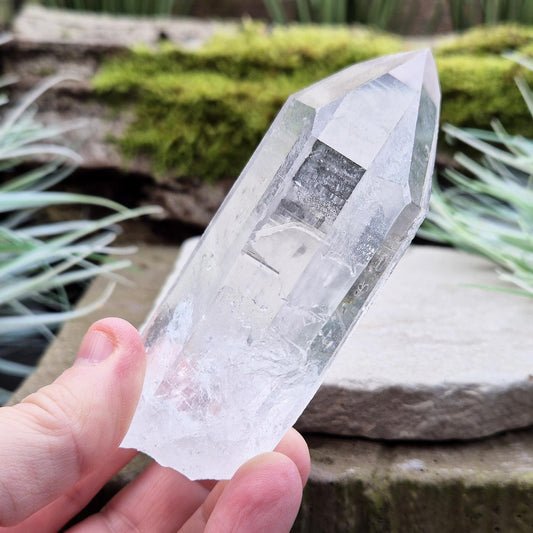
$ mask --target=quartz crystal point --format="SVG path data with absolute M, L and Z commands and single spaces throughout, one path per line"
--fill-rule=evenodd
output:
M 438 77 L 431 53 L 425 49 L 381 58 L 349 67 L 291 96 L 287 101 L 195 249 L 176 282 L 149 317 L 143 330 L 148 360 L 142 396 L 122 446 L 136 448 L 193 479 L 231 477 L 242 463 L 260 453 L 272 450 L 301 413 L 318 388 L 325 370 L 378 289 L 405 251 L 427 211 L 436 146 L 440 100 Z

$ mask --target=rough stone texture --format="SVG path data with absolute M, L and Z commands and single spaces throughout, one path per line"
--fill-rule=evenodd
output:
M 498 292 L 471 286 L 507 287 L 496 278 L 493 265 L 481 258 L 448 249 L 424 246 L 411 248 L 400 263 L 367 315 L 362 320 L 333 363 L 321 388 L 299 421 L 298 427 L 302 430 L 391 439 L 461 439 L 485 436 L 507 429 L 524 427 L 533 423 L 533 338 L 529 329 L 533 312 L 530 299 L 503 292 Z
M 180 17 L 175 19 L 151 17 L 111 16 L 104 14 L 79 13 L 75 11 L 49 9 L 30 3 L 15 20 L 13 30 L 15 37 L 38 43 L 46 42 L 118 47 L 130 47 L 140 42 L 150 45 L 156 45 L 163 39 L 167 39 L 189 48 L 199 47 L 219 28 L 229 24 L 214 21 Z
M 533 497 L 533 430 L 515 432 L 481 441 L 444 444 L 427 443 L 419 444 L 380 443 L 365 440 L 315 436 L 307 437 L 312 459 L 311 475 L 304 493 L 303 504 L 292 533 L 447 533 L 530 532 L 533 527 L 533 509 L 530 502 Z
M 530 334 L 531 300 L 507 293 L 488 290 L 479 286 L 506 288 L 495 276 L 494 267 L 487 261 L 472 255 L 445 248 L 429 246 L 412 246 L 382 289 L 375 302 L 342 348 L 328 371 L 321 387 L 296 424 L 301 431 L 385 439 L 419 439 L 436 440 L 476 438 L 533 424 L 533 338 Z M 181 255 L 190 254 L 197 239 L 189 239 Z M 177 277 L 183 258 L 171 274 L 171 279 Z
M 233 179 L 218 180 L 214 183 L 207 183 L 198 178 L 182 178 L 166 185 L 148 187 L 148 201 L 161 206 L 165 211 L 165 218 L 174 219 L 203 228 L 207 226 L 218 209 L 234 182 Z

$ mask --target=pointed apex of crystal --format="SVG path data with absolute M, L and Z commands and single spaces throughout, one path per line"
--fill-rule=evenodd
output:
M 430 98 L 437 107 L 440 103 L 440 90 L 437 71 L 434 59 L 430 49 L 423 49 L 423 50 L 401 54 L 405 56 L 405 61 L 390 71 L 390 74 L 406 85 L 417 91 L 425 90 Z
M 122 445 L 144 451 L 165 466 L 171 466 L 193 479 L 230 477 L 244 461 L 262 452 L 272 450 L 312 398 L 335 354 L 406 249 L 427 211 L 436 148 L 440 97 L 436 68 L 429 49 L 380 58 L 353 66 L 308 87 L 290 97 L 255 152 L 175 283 L 148 319 L 143 332 L 148 353 L 146 378 L 138 408 Z

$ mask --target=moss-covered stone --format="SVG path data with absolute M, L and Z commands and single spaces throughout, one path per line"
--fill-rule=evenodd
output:
M 489 128 L 492 119 L 499 119 L 512 132 L 533 135 L 533 125 L 526 106 L 516 85 L 515 78 L 520 71 L 531 83 L 533 79 L 532 74 L 513 62 L 496 55 L 485 55 L 477 57 L 467 55 L 437 56 L 436 60 L 440 78 L 442 93 L 442 105 L 441 122 L 462 126 Z
M 97 93 L 116 105 L 133 105 L 136 118 L 124 136 L 117 140 L 127 158 L 145 154 L 151 157 L 155 173 L 162 175 L 195 175 L 210 180 L 238 174 L 288 95 L 309 84 L 353 63 L 406 49 L 406 44 L 392 36 L 364 29 L 341 29 L 329 27 L 307 26 L 276 28 L 271 32 L 260 24 L 245 24 L 239 33 L 221 33 L 199 50 L 187 52 L 166 44 L 155 50 L 137 48 L 128 55 L 109 61 L 92 82 Z M 499 118 L 511 131 L 532 135 L 533 128 L 525 105 L 513 79 L 523 68 L 498 54 L 507 49 L 529 50 L 533 42 L 533 28 L 504 26 L 488 30 L 477 29 L 435 49 L 443 93 L 442 120 L 460 126 L 487 128 L 493 118 Z
M 273 75 L 300 73 L 315 78 L 322 73 L 331 73 L 354 63 L 382 55 L 401 51 L 403 47 L 401 40 L 386 34 L 361 28 L 353 29 L 323 26 L 309 26 L 275 27 L 270 33 L 265 26 L 255 24 L 244 25 L 242 33 L 220 33 L 197 53 L 194 59 L 196 67 L 213 69 L 232 77 L 262 80 Z
M 229 78 L 213 72 L 191 72 L 172 75 L 161 71 L 138 88 L 142 96 L 136 104 L 136 123 L 119 142 L 126 155 L 132 156 L 140 152 L 152 155 L 156 173 L 163 174 L 170 168 L 180 175 L 199 175 L 212 178 L 236 174 L 249 157 L 251 148 L 256 145 L 285 98 L 292 92 L 293 85 L 285 83 L 287 87 L 284 91 L 281 83 L 273 92 L 272 86 L 261 87 L 261 83 L 247 80 L 237 83 Z
M 476 55 L 493 54 L 498 55 L 507 50 L 517 50 L 533 41 L 533 27 L 513 24 L 505 24 L 498 26 L 483 26 L 472 29 L 458 36 L 452 40 L 438 47 L 438 51 L 439 55 L 452 55 L 461 54 Z

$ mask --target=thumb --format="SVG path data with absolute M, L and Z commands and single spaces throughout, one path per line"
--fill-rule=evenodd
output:
M 29 396 L 16 406 L 0 408 L 0 526 L 15 524 L 54 500 L 95 468 L 101 467 L 118 447 L 128 428 L 141 392 L 145 366 L 144 348 L 139 333 L 128 323 L 116 317 L 96 322 L 84 337 L 75 364 L 50 385 Z

